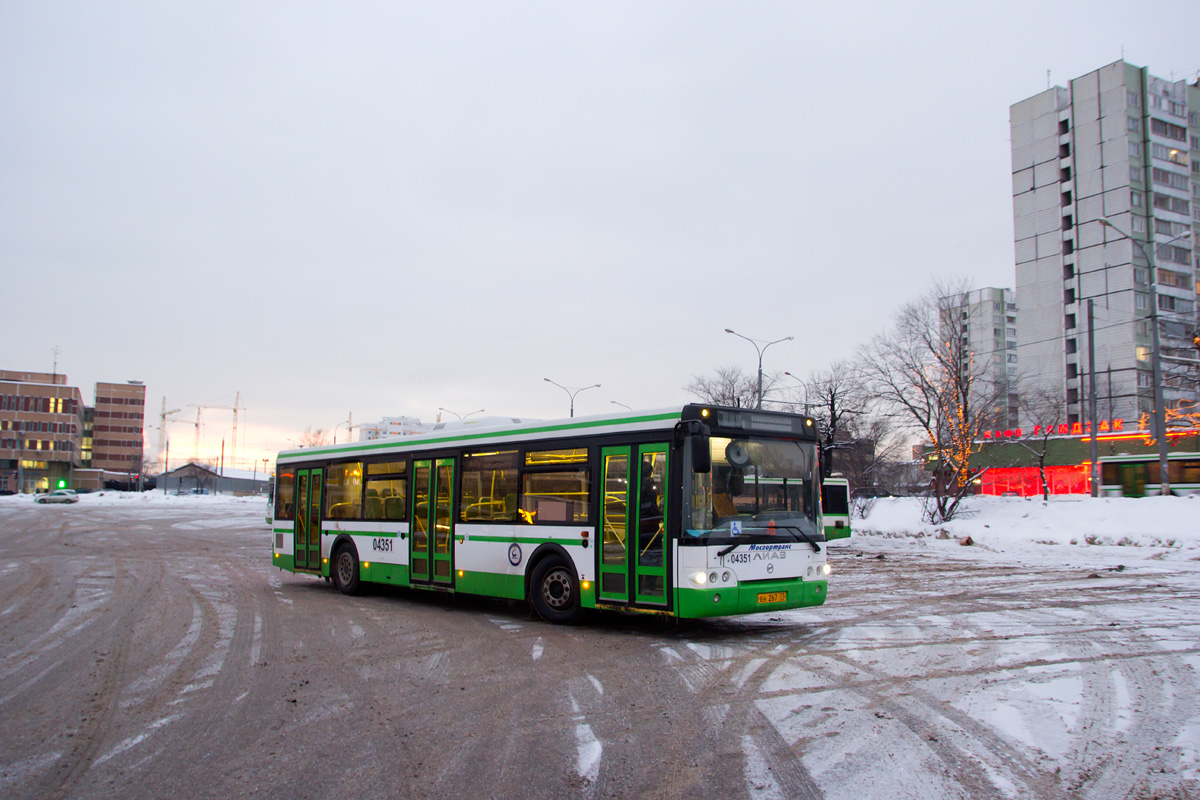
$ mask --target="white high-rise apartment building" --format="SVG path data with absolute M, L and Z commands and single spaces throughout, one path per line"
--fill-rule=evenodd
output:
M 977 397 L 987 398 L 994 403 L 989 413 L 994 425 L 1002 430 L 1019 426 L 1017 323 L 1017 307 L 1012 289 L 988 287 L 946 299 L 952 318 L 951 323 L 960 339 L 963 353 L 971 357 L 973 373 L 977 376 L 975 391 Z
M 359 440 L 362 441 L 379 439 L 385 437 L 410 435 L 430 432 L 433 428 L 432 424 L 422 423 L 419 419 L 403 416 L 398 417 L 385 417 L 376 423 L 359 426 Z
M 1170 81 L 1150 75 L 1146 69 L 1119 61 L 1012 105 L 1010 110 L 1017 294 L 1021 307 L 1019 328 L 1023 377 L 1032 384 L 1061 391 L 1070 423 L 1088 419 L 1087 299 L 1094 300 L 1095 362 L 1099 418 L 1135 421 L 1154 406 L 1150 348 L 1150 281 L 1155 280 L 1164 360 L 1164 397 L 1168 406 L 1197 398 L 1196 369 L 1178 364 L 1171 356 L 1196 356 L 1191 341 L 1197 322 L 1196 281 L 1200 266 L 1194 241 L 1200 234 L 1200 82 Z M 1140 249 L 1117 230 L 1138 240 L 1156 261 L 1155 275 Z M 1101 225 L 1105 218 L 1118 230 Z

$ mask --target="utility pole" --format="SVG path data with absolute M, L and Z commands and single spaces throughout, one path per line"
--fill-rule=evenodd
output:
M 1090 298 L 1087 301 L 1088 348 L 1089 392 L 1089 415 L 1091 431 L 1090 442 L 1090 474 L 1091 496 L 1095 497 L 1099 496 L 1099 483 L 1098 448 L 1097 439 L 1098 431 L 1096 385 L 1095 360 L 1094 315 L 1094 299 Z
M 1166 421 L 1159 325 L 1159 313 L 1156 287 L 1158 280 L 1155 253 L 1159 247 L 1191 235 L 1190 231 L 1158 244 L 1153 243 L 1153 233 L 1149 234 L 1148 249 L 1142 242 L 1111 223 L 1107 218 L 1100 218 L 1100 225 L 1116 233 L 1121 238 L 1129 240 L 1141 253 L 1149 268 L 1148 285 L 1149 320 L 1151 331 L 1151 361 L 1153 378 L 1153 412 L 1152 433 L 1157 441 L 1159 462 L 1160 494 L 1166 496 L 1171 494 L 1168 460 Z

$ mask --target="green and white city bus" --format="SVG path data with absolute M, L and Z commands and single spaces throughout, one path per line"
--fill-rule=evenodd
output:
M 822 482 L 821 493 L 825 536 L 828 541 L 847 540 L 851 537 L 849 484 L 847 478 L 836 475 L 828 478 Z
M 328 578 L 344 593 L 353 594 L 366 582 L 529 601 L 550 622 L 573 622 L 587 608 L 641 611 L 693 618 L 820 605 L 825 599 L 829 572 L 821 514 L 817 442 L 813 419 L 786 413 L 689 405 L 679 409 L 495 426 L 452 424 L 432 433 L 285 451 L 278 455 L 273 527 L 273 563 L 283 570 Z
M 1101 482 L 1099 495 L 1103 497 L 1131 497 L 1154 496 L 1161 494 L 1161 479 L 1160 466 L 1157 453 L 1135 455 L 1105 456 L 1098 459 Z M 1190 452 L 1173 452 L 1168 454 L 1168 477 L 1172 494 L 1179 496 L 1195 495 L 1200 494 L 1200 453 Z

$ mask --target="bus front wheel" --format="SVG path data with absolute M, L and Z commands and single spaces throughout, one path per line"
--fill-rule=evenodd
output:
M 359 562 L 353 545 L 346 544 L 338 549 L 333 560 L 333 582 L 339 591 L 347 595 L 354 595 L 358 593 L 360 583 L 359 576 Z
M 542 560 L 535 568 L 532 575 L 531 588 L 533 605 L 538 614 L 548 622 L 559 624 L 570 624 L 578 620 L 582 613 L 579 586 L 573 570 L 561 556 L 553 555 Z

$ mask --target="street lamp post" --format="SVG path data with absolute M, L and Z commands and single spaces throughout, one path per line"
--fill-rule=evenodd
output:
M 623 403 L 614 400 L 610 400 L 610 403 L 620 406 L 628 410 L 632 411 L 631 407 Z
M 333 444 L 337 444 L 336 437 L 338 428 L 342 425 L 348 425 L 348 435 L 352 435 L 353 424 L 352 423 L 352 414 L 350 414 L 347 420 L 337 423 L 333 431 Z
M 810 416 L 810 407 L 808 397 L 807 383 L 803 380 L 789 372 L 785 371 L 784 375 L 792 378 L 800 384 L 804 390 L 804 397 L 805 417 Z
M 593 388 L 601 388 L 599 383 L 573 390 L 555 382 L 548 378 L 544 378 L 544 381 L 556 386 L 567 392 L 570 398 L 570 417 L 573 418 L 574 402 L 575 396 L 581 392 Z
M 764 343 L 760 348 L 759 344 L 764 340 L 756 340 L 738 333 L 726 327 L 725 332 L 736 336 L 750 342 L 755 347 L 758 354 L 757 395 L 757 400 L 756 409 L 761 409 L 763 396 L 762 381 L 762 365 L 763 355 L 766 349 L 772 345 L 780 342 L 793 340 L 794 336 L 788 336 L 781 339 Z
M 1154 257 L 1156 247 L 1146 248 L 1143 243 L 1121 229 L 1105 218 L 1100 218 L 1100 224 L 1112 230 L 1122 238 L 1128 239 L 1140 251 L 1147 262 L 1149 271 L 1149 292 L 1151 339 L 1151 356 L 1154 388 L 1154 417 L 1155 435 L 1158 445 L 1160 480 L 1160 495 L 1165 496 L 1170 494 L 1170 487 L 1166 435 L 1166 420 L 1163 390 L 1157 294 L 1156 290 L 1157 278 L 1157 269 Z M 1170 240 L 1171 241 L 1190 236 L 1190 232 Z M 1096 430 L 1091 435 L 1096 436 Z
M 25 446 L 25 438 L 24 422 L 21 422 L 21 428 L 18 432 L 18 445 L 19 449 L 18 454 L 17 487 L 16 491 L 18 495 L 24 493 L 24 466 L 23 466 Z
M 462 414 L 459 413 L 446 408 L 439 407 L 438 411 L 444 411 L 454 415 L 461 421 L 474 414 L 483 413 L 486 409 L 480 409 Z

